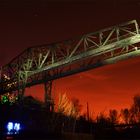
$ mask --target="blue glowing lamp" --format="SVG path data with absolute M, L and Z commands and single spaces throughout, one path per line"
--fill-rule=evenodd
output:
M 14 129 L 17 133 L 20 129 L 20 123 L 15 123 L 14 125 Z
M 14 127 L 14 124 L 12 122 L 8 122 L 7 127 L 8 132 L 6 133 L 11 134 Z
M 20 123 L 18 123 L 8 122 L 7 127 L 7 134 L 18 134 L 20 129 L 21 129 Z

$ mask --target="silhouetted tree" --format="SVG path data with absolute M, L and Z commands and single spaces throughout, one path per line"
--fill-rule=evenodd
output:
M 131 115 L 131 121 L 132 123 L 139 122 L 140 122 L 140 95 L 135 95 L 133 99 L 133 103 L 130 109 Z
M 126 109 L 121 109 L 121 114 L 120 114 L 122 118 L 124 123 L 127 124 L 130 122 L 130 112 L 128 108 L 124 108 Z
M 110 125 L 110 121 L 108 117 L 103 113 L 101 112 L 97 117 L 96 119 L 98 126 L 102 126 L 100 127 L 104 126 L 102 127 Z
M 113 109 L 114 110 L 110 110 L 109 113 L 109 118 L 111 123 L 113 124 L 117 124 L 118 122 L 119 115 L 118 114 L 117 110 Z
M 80 114 L 82 106 L 79 101 L 80 100 L 76 98 L 72 98 L 71 102 L 72 102 L 74 110 L 75 110 L 75 117 L 78 117 Z

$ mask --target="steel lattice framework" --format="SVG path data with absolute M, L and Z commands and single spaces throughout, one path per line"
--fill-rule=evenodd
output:
M 9 63 L 1 68 L 0 89 L 0 94 L 2 94 L 15 91 L 38 84 L 45 83 L 56 79 L 62 77 L 90 69 L 113 63 L 118 61 L 124 59 L 131 57 L 140 55 L 139 45 L 140 39 L 139 28 L 135 19 L 126 23 L 114 26 L 95 32 L 83 35 L 74 39 L 47 45 L 43 45 L 31 47 L 27 49 Z

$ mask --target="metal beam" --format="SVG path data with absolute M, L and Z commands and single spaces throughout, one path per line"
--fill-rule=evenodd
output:
M 20 89 L 42 83 L 73 74 L 90 69 L 99 67 L 107 64 L 111 64 L 121 60 L 140 55 L 140 48 L 135 46 L 140 42 L 140 37 L 138 24 L 135 20 L 125 23 L 114 26 L 95 32 L 83 35 L 74 39 L 64 41 L 46 45 L 42 45 L 29 48 L 15 58 L 8 64 L 2 67 L 1 72 L 0 90 L 0 94 L 2 94 L 11 91 Z M 3 76 L 4 75 L 8 76 L 9 79 L 4 79 Z M 13 85 L 10 87 L 7 85 Z
M 75 61 L 81 60 L 85 58 L 86 57 L 92 56 L 94 57 L 105 53 L 110 52 L 116 49 L 116 46 L 118 50 L 118 48 L 122 48 L 122 46 L 125 46 L 134 44 L 140 42 L 140 35 L 135 35 L 137 36 L 132 37 L 119 41 L 115 43 L 110 44 L 105 46 L 100 47 L 96 49 L 90 50 L 92 51 L 87 51 L 83 53 L 82 53 L 79 55 L 74 56 L 69 59 L 70 58 L 67 58 L 58 62 L 54 63 L 44 67 L 41 69 L 36 70 L 32 71 L 29 71 L 29 76 L 39 73 L 44 71 L 53 69 L 63 65 L 65 65 L 69 63 L 73 63 Z

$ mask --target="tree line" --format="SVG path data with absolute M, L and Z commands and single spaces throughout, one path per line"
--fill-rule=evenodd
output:
M 135 95 L 133 98 L 133 102 L 131 106 L 129 107 L 131 108 L 123 108 L 119 111 L 118 111 L 115 109 L 111 109 L 109 110 L 109 114 L 107 115 L 103 114 L 105 113 L 100 113 L 96 118 L 97 123 L 103 122 L 101 123 L 103 123 L 107 122 L 115 125 L 120 124 L 133 124 L 140 123 L 140 95 Z

